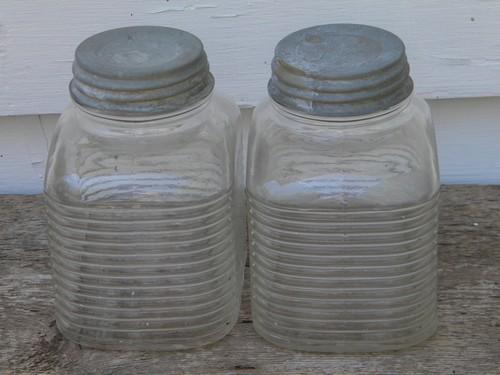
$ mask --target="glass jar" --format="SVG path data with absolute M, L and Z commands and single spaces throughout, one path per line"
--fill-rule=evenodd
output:
M 427 104 L 412 94 L 413 88 L 403 43 L 392 33 L 365 25 L 336 24 L 313 27 L 290 34 L 277 45 L 272 66 L 273 74 L 268 86 L 270 98 L 257 107 L 249 139 L 247 175 L 253 322 L 257 332 L 268 341 L 287 348 L 309 351 L 336 352 L 360 352 L 398 349 L 418 343 L 432 335 L 437 327 L 436 305 L 438 197 L 440 184 L 434 130 Z
M 214 84 L 202 43 L 192 34 L 171 28 L 142 26 L 110 30 L 91 37 L 77 47 L 70 90 L 73 103 L 61 116 L 50 148 L 45 181 L 45 193 L 48 210 L 49 242 L 56 291 L 55 300 L 57 326 L 64 336 L 84 346 L 108 349 L 172 350 L 196 347 L 214 342 L 227 334 L 235 323 L 238 315 L 244 263 L 243 224 L 232 203 L 234 196 L 234 158 L 239 110 L 234 104 L 212 92 Z

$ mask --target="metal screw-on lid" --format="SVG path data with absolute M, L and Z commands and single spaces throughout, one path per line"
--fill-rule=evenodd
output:
M 288 35 L 278 43 L 272 65 L 272 76 L 268 86 L 269 93 L 273 100 L 285 107 L 312 115 L 331 117 L 358 116 L 386 110 L 407 98 L 413 90 L 413 83 L 409 75 L 409 68 L 403 42 L 395 35 L 382 29 L 365 25 L 349 24 L 330 24 L 303 29 Z
M 74 77 L 70 84 L 70 93 L 76 103 L 97 112 L 110 115 L 145 116 L 171 112 L 188 107 L 208 96 L 213 89 L 214 80 L 209 70 L 209 66 L 202 42 L 195 36 L 187 32 L 173 28 L 150 26 L 139 26 L 109 30 L 92 36 L 81 43 L 76 50 L 73 71 Z

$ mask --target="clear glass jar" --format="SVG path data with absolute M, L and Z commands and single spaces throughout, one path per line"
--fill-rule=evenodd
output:
M 232 103 L 214 93 L 194 102 L 174 100 L 178 109 L 162 112 L 169 96 L 157 108 L 126 101 L 127 115 L 115 109 L 111 115 L 97 104 L 93 107 L 81 104 L 84 100 L 73 93 L 74 102 L 61 116 L 50 148 L 45 183 L 45 193 L 48 210 L 49 240 L 56 292 L 55 302 L 57 326 L 64 336 L 84 346 L 108 349 L 173 350 L 197 347 L 214 342 L 227 334 L 235 323 L 238 316 L 244 264 L 243 225 L 232 201 L 238 198 L 234 189 L 234 157 L 239 109 Z M 141 38 L 145 33 L 158 34 L 163 41 L 175 29 L 139 27 L 124 29 L 102 41 L 131 35 L 140 40 L 140 48 L 147 48 Z M 124 46 L 120 51 L 128 55 L 131 46 Z M 191 50 L 189 43 L 181 41 L 187 52 Z M 142 112 L 131 115 L 131 111 L 137 109 Z M 151 108 L 159 110 L 151 115 Z
M 440 186 L 434 130 L 427 103 L 408 93 L 406 98 L 387 108 L 380 104 L 360 115 L 318 115 L 314 113 L 314 104 L 302 107 L 291 99 L 279 97 L 271 86 L 278 84 L 271 80 L 270 91 L 272 97 L 257 107 L 249 137 L 247 176 L 253 321 L 256 331 L 265 339 L 280 346 L 298 350 L 332 352 L 360 352 L 398 349 L 415 344 L 431 336 L 437 327 L 436 304 L 438 199 Z M 340 34 L 354 26 L 373 35 L 371 28 L 365 30 L 358 25 L 329 25 L 297 32 L 302 40 L 324 34 L 324 27 L 333 27 L 333 33 Z M 273 79 L 282 80 L 283 74 L 277 70 L 285 63 L 275 60 Z M 291 54 L 283 54 L 278 44 L 276 58 L 288 59 Z M 356 113 L 358 103 L 353 99 L 355 106 L 348 109 Z M 330 102 L 332 113 L 339 105 Z

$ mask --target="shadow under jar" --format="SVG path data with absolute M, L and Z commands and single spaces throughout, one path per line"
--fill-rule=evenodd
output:
M 370 26 L 350 24 L 332 24 L 303 29 L 287 36 L 276 47 L 268 89 L 270 98 L 257 107 L 249 137 L 247 177 L 253 322 L 257 332 L 268 341 L 287 348 L 309 351 L 336 352 L 361 352 L 399 349 L 416 344 L 431 336 L 437 327 L 436 304 L 438 197 L 440 184 L 434 130 L 427 104 L 412 94 L 413 86 L 402 41 L 392 33 Z
M 240 113 L 235 105 L 212 93 L 214 84 L 202 43 L 193 35 L 177 29 L 141 26 L 111 30 L 93 36 L 81 43 L 76 51 L 70 92 L 74 103 L 61 115 L 50 149 L 45 182 L 45 193 L 48 210 L 49 240 L 56 294 L 55 301 L 57 326 L 64 336 L 84 346 L 108 349 L 173 350 L 197 347 L 217 341 L 230 331 L 238 316 L 244 257 L 241 228 L 232 203 L 234 173 L 235 127 Z

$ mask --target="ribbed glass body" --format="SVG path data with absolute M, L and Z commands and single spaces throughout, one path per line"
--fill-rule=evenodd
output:
M 194 106 L 183 111 L 153 118 L 117 118 L 97 116 L 73 104 L 62 114 L 50 149 L 45 182 L 49 231 L 49 242 L 56 292 L 55 302 L 57 326 L 66 337 L 85 346 L 109 349 L 173 350 L 196 347 L 216 341 L 228 333 L 237 319 L 244 266 L 243 222 L 234 202 L 240 200 L 234 188 L 234 158 L 236 143 L 236 123 L 240 112 L 236 106 L 215 94 Z
M 398 105 L 384 112 L 362 117 L 329 118 L 308 116 L 285 108 L 268 99 L 256 109 L 249 139 L 247 175 L 253 322 L 258 333 L 270 342 L 289 348 L 310 351 L 337 352 L 356 352 L 400 349 L 417 343 L 432 335 L 437 325 L 436 308 L 437 240 L 439 177 L 434 130 L 427 104 L 418 98 L 411 97 Z

